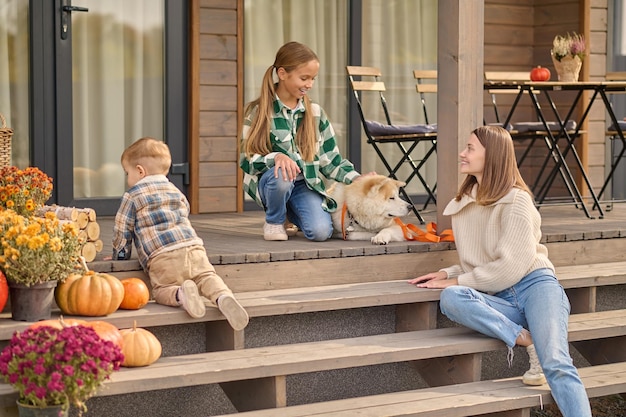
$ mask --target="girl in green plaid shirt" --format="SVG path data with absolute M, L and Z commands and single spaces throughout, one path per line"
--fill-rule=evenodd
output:
M 311 49 L 299 42 L 288 42 L 278 50 L 274 63 L 265 72 L 259 97 L 247 105 L 242 132 L 242 151 L 239 164 L 244 172 L 244 189 L 265 211 L 264 240 L 283 241 L 289 239 L 283 223 L 292 221 L 309 240 L 324 241 L 332 236 L 333 228 L 330 213 L 337 208 L 336 202 L 327 195 L 324 178 L 348 184 L 360 176 L 351 162 L 341 156 L 336 144 L 334 131 L 323 109 L 308 98 L 307 93 L 312 88 L 320 67 L 319 59 Z M 273 82 L 275 73 L 278 82 Z

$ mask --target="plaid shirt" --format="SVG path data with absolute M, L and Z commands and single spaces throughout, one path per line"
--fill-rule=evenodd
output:
M 150 175 L 140 180 L 124 194 L 115 218 L 113 242 L 113 259 L 130 259 L 132 241 L 137 249 L 139 261 L 145 271 L 151 257 L 163 252 L 183 247 L 195 245 L 203 245 L 202 239 L 198 237 L 188 218 L 190 208 L 186 197 L 163 175 Z
M 301 99 L 294 110 L 285 106 L 277 97 L 273 103 L 274 109 L 272 116 L 270 137 L 272 146 L 272 152 L 266 155 L 255 154 L 248 158 L 245 153 L 241 153 L 240 160 L 240 165 L 244 173 L 244 189 L 259 205 L 263 206 L 258 190 L 258 184 L 261 174 L 274 167 L 274 157 L 279 153 L 286 154 L 297 163 L 309 188 L 325 196 L 324 208 L 328 211 L 335 211 L 338 204 L 326 194 L 326 188 L 323 177 L 348 184 L 360 175 L 354 168 L 353 164 L 341 156 L 337 147 L 333 128 L 322 108 L 317 103 L 312 103 L 311 108 L 318 128 L 317 145 L 317 153 L 313 161 L 304 161 L 296 148 L 295 138 L 296 132 L 302 121 L 305 109 Z M 242 135 L 242 141 L 247 139 L 252 121 L 256 113 L 256 108 L 245 117 Z

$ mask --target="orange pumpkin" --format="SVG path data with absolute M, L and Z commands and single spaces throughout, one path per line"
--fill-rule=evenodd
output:
M 46 326 L 51 327 L 58 329 L 62 329 L 62 328 L 80 325 L 86 325 L 87 321 L 79 319 L 67 319 L 63 317 L 58 318 L 60 319 L 52 319 L 35 322 L 27 327 L 32 328 L 37 328 Z
M 114 325 L 108 322 L 99 320 L 93 321 L 87 321 L 85 325 L 93 328 L 96 332 L 103 340 L 107 340 L 112 342 L 121 348 L 123 348 L 123 339 L 119 329 Z
M 3 310 L 7 302 L 9 293 L 8 285 L 5 274 L 1 271 L 0 272 L 0 312 Z
M 143 307 L 149 302 L 150 293 L 147 285 L 141 278 L 127 278 L 120 280 L 124 288 L 124 295 L 120 307 L 122 309 L 135 310 Z
M 59 319 L 53 319 L 36 322 L 28 326 L 31 328 L 37 328 L 47 326 L 59 329 L 80 325 L 93 328 L 100 338 L 104 340 L 109 340 L 121 348 L 123 345 L 123 338 L 118 328 L 114 325 L 108 322 L 99 320 L 89 321 L 78 319 L 68 319 L 61 316 Z
M 145 329 L 136 327 L 135 321 L 133 328 L 120 330 L 123 340 L 123 345 L 122 350 L 124 357 L 124 361 L 121 366 L 130 367 L 138 367 L 150 365 L 154 362 L 161 356 L 162 350 L 161 344 L 154 334 Z
M 550 80 L 551 74 L 549 69 L 544 67 L 538 66 L 534 68 L 533 68 L 530 73 L 530 79 L 533 81 L 546 81 Z
M 83 274 L 72 274 L 64 281 L 58 284 L 55 290 L 55 298 L 58 306 L 64 314 L 86 316 L 104 316 L 115 312 L 119 307 L 122 301 L 124 294 L 124 288 L 119 279 L 110 274 L 88 271 Z

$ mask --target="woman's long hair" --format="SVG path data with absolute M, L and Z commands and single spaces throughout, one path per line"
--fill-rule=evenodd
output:
M 522 189 L 532 195 L 532 193 L 520 174 L 517 164 L 513 141 L 508 131 L 498 126 L 482 126 L 477 128 L 472 132 L 478 139 L 481 144 L 485 149 L 485 160 L 481 183 L 477 189 L 476 201 L 482 205 L 490 205 L 503 197 L 514 187 Z M 468 174 L 455 197 L 458 202 L 464 195 L 470 195 L 472 189 L 477 183 L 476 177 Z
M 273 80 L 273 72 L 281 67 L 288 73 L 305 64 L 314 60 L 319 62 L 317 55 L 307 46 L 297 42 L 290 42 L 283 45 L 277 52 L 274 63 L 265 72 L 262 82 L 260 96 L 246 106 L 244 114 L 248 116 L 256 108 L 256 113 L 253 118 L 248 136 L 243 145 L 243 149 L 246 155 L 258 154 L 265 155 L 273 151 L 270 140 L 271 116 L 273 112 L 273 103 L 276 96 L 276 86 Z M 297 131 L 295 141 L 299 152 L 304 160 L 310 161 L 314 159 L 316 151 L 316 131 L 309 97 L 305 95 L 303 99 L 305 110 L 302 122 Z

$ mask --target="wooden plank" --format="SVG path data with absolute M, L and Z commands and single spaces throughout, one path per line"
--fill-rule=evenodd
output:
M 200 84 L 205 85 L 237 85 L 237 80 L 236 61 L 227 60 L 203 59 L 200 63 L 199 75 L 200 79 Z
M 220 188 L 212 187 L 210 188 L 200 188 L 199 193 L 199 209 L 200 213 L 218 213 L 226 211 L 234 211 L 235 209 L 237 187 L 226 188 L 224 187 Z
M 216 187 L 220 188 L 225 187 L 237 187 L 237 170 L 239 169 L 239 165 L 235 160 L 230 162 L 201 162 L 199 168 L 199 185 L 201 188 Z
M 201 137 L 209 137 L 213 136 L 222 137 L 227 136 L 235 130 L 237 126 L 237 112 L 233 111 L 205 111 L 201 107 L 199 128 Z
M 237 95 L 237 86 L 217 86 L 213 85 L 209 86 L 203 85 L 205 86 L 200 86 L 200 108 L 204 111 L 236 111 Z
M 473 354 L 506 348 L 502 342 L 482 335 L 465 328 L 447 328 L 314 342 L 167 357 L 163 357 L 149 367 L 122 370 L 113 374 L 105 389 L 99 391 L 98 395 L 113 395 L 154 390 L 288 375 L 379 364 L 469 355 L 466 359 L 447 360 L 439 361 L 438 367 L 453 378 L 468 378 L 476 376 L 477 360 Z M 612 345 L 608 345 L 613 352 L 620 350 L 626 336 L 626 310 L 573 316 L 569 331 L 571 339 L 581 340 L 585 337 L 604 337 L 609 334 L 620 334 Z M 7 384 L 0 384 L 0 401 L 12 400 L 11 389 Z M 604 326 L 604 333 L 597 332 L 600 326 Z
M 237 60 L 237 37 L 233 36 L 204 34 L 200 34 L 200 59 L 203 60 L 207 59 L 222 60 Z
M 236 137 L 200 137 L 199 152 L 199 160 L 203 162 L 217 162 L 232 161 L 238 163 L 239 150 L 238 149 L 238 141 Z
M 382 74 L 380 69 L 376 67 L 358 66 L 346 66 L 346 70 L 348 75 L 357 76 L 361 76 L 380 77 Z
M 220 384 L 220 385 L 238 411 L 243 411 L 283 407 L 287 406 L 286 399 L 286 380 L 285 376 L 272 377 L 241 381 L 236 381 Z
M 236 35 L 237 31 L 237 13 L 235 9 L 230 10 L 228 9 L 222 9 L 200 8 L 200 34 L 207 34 L 230 35 Z
M 535 407 L 553 402 L 549 387 L 545 385 L 537 387 L 524 386 L 519 377 L 498 380 L 475 382 L 450 386 L 407 391 L 287 407 L 280 410 L 281 417 L 312 417 L 316 416 L 335 417 L 350 417 L 354 416 L 367 417 L 417 416 L 430 417 L 462 417 L 486 414 L 497 410 L 504 411 Z M 591 398 L 624 392 L 626 388 L 626 363 L 582 368 L 578 370 Z M 240 414 L 241 417 L 274 417 L 277 410 L 263 410 Z
M 426 359 L 412 362 L 412 364 L 426 382 L 431 387 L 478 381 L 481 379 L 482 359 L 482 353 L 475 353 L 450 357 Z
M 384 82 L 376 81 L 354 81 L 351 83 L 353 90 L 358 91 L 386 91 Z
M 236 291 L 236 295 L 251 317 L 257 317 L 387 305 L 418 304 L 414 306 L 407 306 L 408 311 L 398 314 L 403 324 L 399 325 L 399 331 L 423 329 L 432 325 L 434 303 L 438 302 L 440 290 L 423 289 L 409 284 L 403 279 L 386 281 L 357 282 L 335 285 L 324 285 L 268 290 Z M 190 319 L 182 309 L 151 303 L 139 310 L 119 310 L 104 318 L 120 328 L 131 328 L 135 319 L 140 327 L 146 327 L 208 321 L 225 320 L 216 308 L 208 308 L 204 319 Z M 606 264 L 557 267 L 557 275 L 565 288 L 622 284 L 626 282 L 626 261 Z M 0 314 L 0 340 L 6 340 L 16 331 L 24 330 L 30 323 L 11 321 L 9 313 Z M 392 262 L 399 265 L 398 272 L 394 272 L 392 267 L 387 266 L 386 270 L 391 277 L 402 270 L 405 275 L 409 263 Z M 304 264 L 310 264 L 313 270 L 319 272 L 324 270 L 318 263 L 309 261 L 292 261 L 299 264 L 301 272 Z M 575 315 L 576 318 L 599 317 L 603 320 L 610 318 L 609 314 L 621 314 L 617 313 L 603 312 L 596 316 Z M 374 268 L 378 257 L 372 256 L 357 259 L 362 265 L 367 258 L 372 258 L 374 263 L 365 265 L 366 268 Z M 415 253 L 414 254 L 388 255 L 396 259 L 415 258 Z M 409 277 L 417 275 L 417 271 L 408 271 Z M 424 319 L 413 320 L 414 315 L 425 317 Z M 424 314 L 416 313 L 421 309 L 426 309 Z M 380 278 L 380 274 L 376 273 L 374 278 Z M 91 321 L 99 318 L 84 318 Z M 330 261 L 328 265 L 337 265 Z M 218 265 L 218 273 L 222 276 Z

